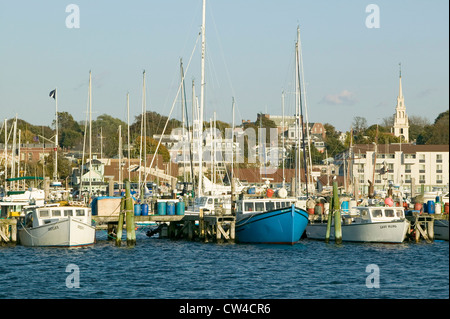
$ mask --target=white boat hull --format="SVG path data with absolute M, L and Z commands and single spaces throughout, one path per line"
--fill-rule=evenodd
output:
M 19 239 L 21 244 L 25 246 L 38 247 L 54 246 L 59 247 L 69 247 L 82 246 L 94 244 L 95 238 L 95 227 L 84 223 L 74 218 L 69 218 L 52 223 L 36 227 L 24 228 L 18 230 Z
M 401 221 L 381 222 L 341 225 L 342 233 L 342 241 L 361 242 L 370 242 L 393 243 L 402 243 L 405 239 L 408 230 L 410 225 L 409 221 L 405 220 L 399 220 Z M 320 223 L 316 224 L 308 224 L 306 231 L 307 238 L 325 240 L 327 223 Z M 334 233 L 335 235 L 334 225 L 331 225 L 330 240 L 334 240 Z
M 449 221 L 447 220 L 435 220 L 434 223 L 434 239 L 443 240 L 449 240 Z

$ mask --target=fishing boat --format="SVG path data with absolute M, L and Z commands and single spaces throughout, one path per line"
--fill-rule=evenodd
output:
M 403 242 L 409 229 L 410 225 L 409 221 L 405 218 L 404 209 L 400 207 L 365 206 L 363 207 L 355 207 L 347 214 L 343 214 L 341 227 L 342 231 L 342 241 L 361 242 L 400 243 Z M 314 239 L 325 240 L 327 227 L 327 222 L 316 222 L 312 221 L 306 228 L 306 234 L 307 238 Z M 331 224 L 330 239 L 334 239 L 334 225 Z
M 434 239 L 441 240 L 449 240 L 449 220 L 447 219 L 435 219 L 434 222 Z
M 237 206 L 236 211 L 236 238 L 238 242 L 246 243 L 294 244 L 299 241 L 308 223 L 308 213 L 304 210 L 295 206 L 295 199 L 261 198 L 263 199 L 243 199 L 236 202 Z
M 95 227 L 91 225 L 91 213 L 90 208 L 78 206 L 38 206 L 32 207 L 25 211 L 25 215 L 19 222 L 18 234 L 20 243 L 25 246 L 38 247 L 71 247 L 84 246 L 94 244 L 95 238 Z

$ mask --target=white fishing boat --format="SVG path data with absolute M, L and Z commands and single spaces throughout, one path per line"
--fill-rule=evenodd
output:
M 400 207 L 366 206 L 368 207 L 356 207 L 352 209 L 351 213 L 343 215 L 341 227 L 342 231 L 342 241 L 361 242 L 401 243 L 403 243 L 410 226 L 409 221 L 405 218 L 404 209 Z M 307 238 L 314 239 L 324 240 L 326 235 L 327 221 L 317 222 L 312 221 L 306 228 L 306 232 Z M 330 240 L 334 240 L 334 224 L 331 225 Z
M 39 207 L 33 207 L 27 210 L 24 217 L 19 224 L 18 232 L 20 244 L 25 246 L 40 247 L 54 246 L 59 247 L 72 247 L 90 245 L 94 243 L 95 239 L 95 227 L 91 225 L 91 213 L 90 208 L 78 206 L 43 206 Z
M 193 213 L 198 213 L 201 209 L 205 215 L 220 213 L 225 214 L 231 214 L 231 195 L 203 195 L 205 196 L 196 197 L 194 201 L 194 206 L 191 206 L 188 212 Z
M 449 220 L 447 219 L 435 219 L 434 222 L 434 239 L 443 240 L 449 240 Z

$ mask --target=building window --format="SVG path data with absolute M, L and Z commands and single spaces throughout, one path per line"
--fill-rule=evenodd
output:
M 438 163 L 442 163 L 442 154 L 437 154 L 436 157 L 436 162 Z
M 403 182 L 407 183 L 411 183 L 411 174 L 406 174 L 405 177 L 405 181 Z
M 419 183 L 424 184 L 425 182 L 425 175 L 419 175 Z
M 425 154 L 419 154 L 419 161 L 420 163 L 424 163 L 425 161 Z
M 405 164 L 405 173 L 411 173 L 411 166 L 413 165 L 409 164 Z

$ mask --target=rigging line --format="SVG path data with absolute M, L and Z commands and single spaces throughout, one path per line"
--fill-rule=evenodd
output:
M 168 124 L 175 105 L 177 101 L 182 85 L 183 80 L 184 82 L 185 74 L 182 79 L 182 81 L 180 81 L 176 95 L 172 104 L 172 106 L 165 125 L 162 132 L 156 148 L 154 152 L 155 155 L 156 155 L 158 151 L 161 144 L 162 138 L 164 134 Z M 199 37 L 200 39 L 201 34 L 199 33 L 188 63 L 186 70 L 186 74 L 189 68 L 193 56 L 198 43 Z M 150 168 L 153 166 L 154 158 L 155 160 L 156 156 L 153 156 L 150 164 L 149 167 Z M 149 172 L 146 171 L 146 167 L 144 171 L 145 173 L 145 181 L 149 175 L 150 169 Z
M 86 141 L 86 136 L 88 120 L 89 108 L 89 92 L 88 90 L 87 106 L 85 123 L 84 134 L 83 148 L 81 165 L 80 174 L 80 182 L 79 193 L 78 195 L 81 200 L 82 190 L 82 180 L 83 172 L 84 160 Z
M 229 71 L 229 70 L 224 54 L 224 52 L 221 39 L 220 34 L 217 27 L 215 19 L 213 13 L 212 15 L 213 10 L 211 8 L 210 13 L 211 18 L 214 28 L 214 29 L 217 35 L 217 39 L 220 52 L 225 68 L 226 73 L 229 84 L 232 94 L 232 96 L 236 96 L 234 88 L 232 84 L 231 77 Z

